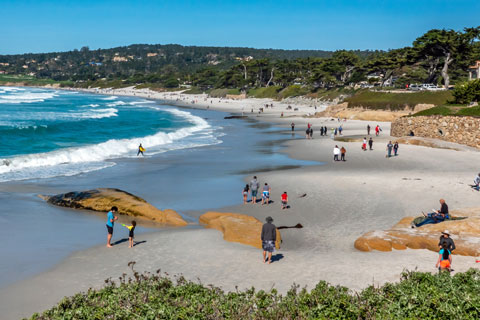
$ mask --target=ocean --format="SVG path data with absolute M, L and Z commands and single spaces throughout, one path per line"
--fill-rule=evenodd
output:
M 139 144 L 142 143 L 148 156 L 173 150 L 216 144 L 222 142 L 217 137 L 214 130 L 205 120 L 190 113 L 147 100 L 124 97 L 95 95 L 76 92 L 23 87 L 0 87 L 0 182 L 61 176 L 69 176 L 115 166 L 115 159 L 136 157 Z

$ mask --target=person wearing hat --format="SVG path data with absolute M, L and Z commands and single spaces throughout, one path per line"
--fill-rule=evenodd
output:
M 266 261 L 267 255 L 267 251 L 268 253 L 268 264 L 271 264 L 272 254 L 275 249 L 276 235 L 276 226 L 271 222 L 273 222 L 273 218 L 269 216 L 266 219 L 266 223 L 263 225 L 261 233 L 262 246 L 263 250 L 263 260 L 264 264 L 267 260 Z
M 443 248 L 443 244 L 446 243 L 447 245 L 447 249 L 451 252 L 456 249 L 453 239 L 450 238 L 450 235 L 448 230 L 444 230 L 446 231 L 443 231 L 441 236 L 440 237 L 439 242 L 438 244 L 439 248 Z

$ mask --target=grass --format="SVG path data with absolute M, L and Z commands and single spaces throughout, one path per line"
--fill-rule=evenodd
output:
M 229 95 L 237 95 L 241 93 L 239 89 L 214 89 L 210 91 L 209 95 L 212 97 L 220 98 L 221 97 L 226 97 L 227 93 Z
M 480 106 L 470 107 L 463 105 L 443 105 L 421 111 L 414 114 L 411 116 L 432 116 L 436 115 L 443 116 L 465 116 L 480 117 Z
M 277 86 L 268 86 L 270 87 L 255 88 L 251 89 L 247 92 L 249 97 L 260 98 L 264 98 L 277 99 L 278 93 L 281 89 L 281 87 Z
M 72 83 L 68 81 L 57 81 L 50 79 L 40 79 L 33 77 L 35 76 L 21 75 L 0 75 L 0 84 L 12 83 L 16 83 L 28 86 L 29 85 L 34 86 L 38 86 L 58 84 L 60 85 L 64 84 Z
M 204 90 L 200 88 L 196 87 L 191 87 L 191 88 L 183 92 L 183 93 L 188 94 L 203 94 L 205 92 L 207 93 L 211 90 Z
M 305 95 L 309 93 L 310 91 L 306 88 L 303 87 L 299 85 L 292 85 L 287 87 L 279 92 L 278 97 L 280 99 L 284 99 L 289 97 L 293 97 Z
M 331 101 L 337 98 L 339 98 L 343 96 L 353 96 L 358 90 L 347 88 L 335 88 L 333 89 L 320 89 L 317 91 L 313 93 L 307 94 L 307 97 L 314 98 L 322 100 Z
M 352 292 L 347 288 L 339 286 L 332 286 L 321 280 L 311 292 L 294 285 L 286 295 L 281 295 L 274 289 L 270 291 L 257 291 L 253 288 L 245 291 L 225 292 L 218 288 L 187 281 L 182 276 L 173 281 L 167 277 L 161 276 L 159 271 L 155 274 L 140 274 L 135 271 L 133 279 L 127 279 L 124 273 L 117 284 L 110 280 L 106 280 L 106 286 L 99 290 L 89 289 L 87 292 L 64 298 L 59 304 L 41 314 L 35 314 L 30 318 L 35 320 L 56 319 L 291 319 L 480 319 L 480 270 L 471 269 L 465 273 L 458 273 L 453 276 L 447 273 L 437 274 L 414 272 L 404 272 L 400 282 L 386 284 L 381 287 L 369 287 L 360 292 Z M 134 262 L 130 262 L 129 266 L 133 267 Z
M 453 97 L 451 91 L 438 91 L 434 92 L 426 91 L 407 93 L 376 92 L 367 90 L 361 90 L 351 97 L 345 99 L 349 108 L 360 107 L 377 110 L 402 110 L 407 107 L 413 109 L 418 104 L 432 104 L 436 106 L 447 104 Z

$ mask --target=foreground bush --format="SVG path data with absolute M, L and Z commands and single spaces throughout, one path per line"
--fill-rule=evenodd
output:
M 30 319 L 266 319 L 480 319 L 480 271 L 472 269 L 465 273 L 433 275 L 429 273 L 407 272 L 403 273 L 401 282 L 393 284 L 389 283 L 379 288 L 370 287 L 356 294 L 344 287 L 327 285 L 323 280 L 310 292 L 304 289 L 300 290 L 295 286 L 284 296 L 279 294 L 274 289 L 270 292 L 250 290 L 227 293 L 217 288 L 187 281 L 181 277 L 174 282 L 168 278 L 158 275 L 134 273 L 134 279 L 121 278 L 117 285 L 108 279 L 106 287 L 100 290 L 93 290 L 63 299 L 58 305 L 40 315 L 36 314 Z

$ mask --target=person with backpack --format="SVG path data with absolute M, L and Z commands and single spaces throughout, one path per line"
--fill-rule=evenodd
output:
M 439 269 L 439 272 L 446 271 L 450 272 L 451 271 L 451 267 L 452 259 L 450 250 L 448 250 L 448 244 L 444 242 L 441 250 L 440 248 L 439 255 L 437 262 L 435 267 Z

